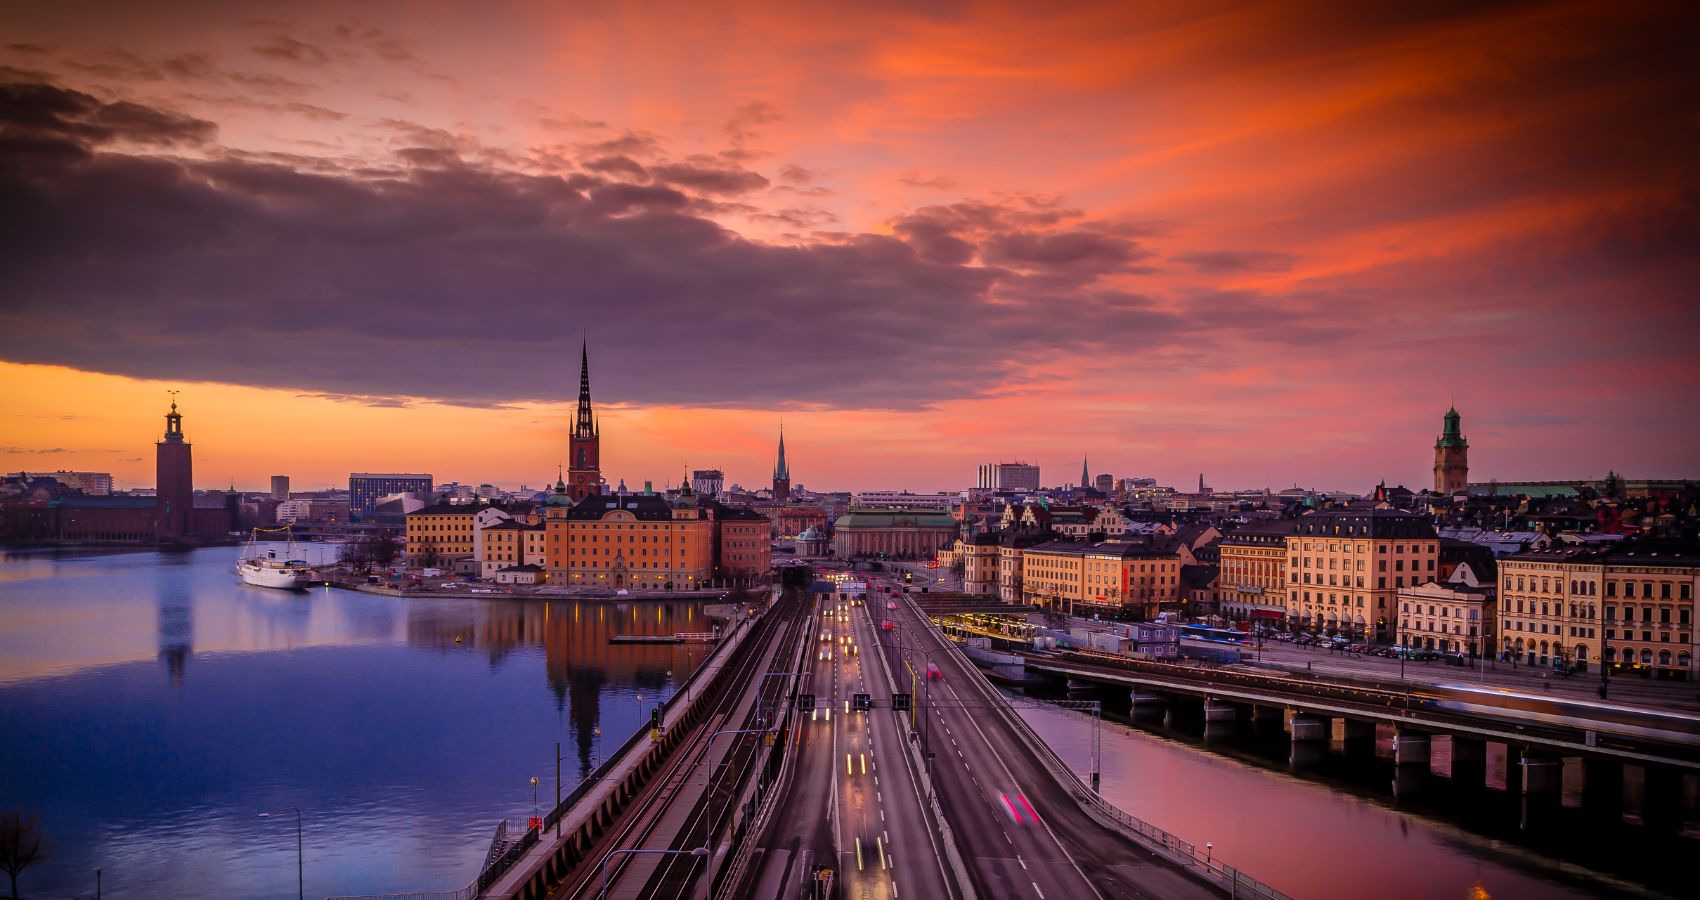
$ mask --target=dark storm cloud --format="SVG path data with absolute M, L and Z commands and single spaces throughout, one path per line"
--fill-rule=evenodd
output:
M 1171 260 L 1191 267 L 1197 271 L 1208 274 L 1230 274 L 1246 272 L 1284 272 L 1290 270 L 1297 257 L 1291 254 L 1267 251 L 1201 250 L 1178 253 L 1170 257 Z
M 730 168 L 688 163 L 651 166 L 650 173 L 656 180 L 684 188 L 717 195 L 736 195 L 764 189 L 769 185 L 768 179 L 758 173 L 738 168 Z
M 217 134 L 214 123 L 125 101 L 105 103 L 90 95 L 48 84 L 15 82 L 0 85 L 0 137 L 25 140 L 63 139 L 67 145 L 90 146 L 118 141 L 167 146 L 205 144 Z
M 118 137 L 164 145 L 207 138 L 211 126 L 161 109 L 114 103 L 42 84 L 0 87 L 0 206 L 0 271 L 6 272 L 7 301 L 0 309 L 0 358 L 122 374 L 280 387 L 373 403 L 421 396 L 470 405 L 572 396 L 578 333 L 589 332 L 599 388 L 626 402 L 742 406 L 798 402 L 831 406 L 908 408 L 994 390 L 1028 354 L 1100 347 L 1133 338 L 1160 343 L 1188 330 L 1182 318 L 1139 297 L 1095 288 L 1096 275 L 1125 267 L 1147 251 L 1109 226 L 1073 221 L 1079 214 L 1030 197 L 929 208 L 901 220 L 895 236 L 844 234 L 823 243 L 784 247 L 745 239 L 702 216 L 718 194 L 754 191 L 768 182 L 760 174 L 687 162 L 651 167 L 658 184 L 619 180 L 621 165 L 567 175 L 521 174 L 483 162 L 453 135 L 400 122 L 385 123 L 407 146 L 396 151 L 406 166 L 376 169 L 210 148 L 204 159 L 128 154 L 104 149 Z M 813 210 L 774 213 L 801 228 L 829 220 Z M 968 264 L 981 248 L 1024 269 Z

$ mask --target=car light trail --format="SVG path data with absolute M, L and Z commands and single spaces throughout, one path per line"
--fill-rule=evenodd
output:
M 1005 794 L 1000 792 L 999 796 L 1012 818 L 1014 822 L 1019 823 L 1023 822 L 1020 814 L 1009 800 Z

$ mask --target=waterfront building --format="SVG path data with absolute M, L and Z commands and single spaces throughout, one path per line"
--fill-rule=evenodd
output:
M 484 504 L 439 502 L 407 514 L 405 521 L 406 564 L 415 567 L 450 567 L 458 560 L 477 560 L 477 533 L 480 526 L 480 513 L 485 514 L 484 522 L 490 523 L 492 507 Z
M 532 566 L 541 572 L 546 570 L 547 563 L 545 526 L 541 519 L 530 521 L 525 519 L 505 517 L 479 530 L 481 548 L 478 556 L 482 578 L 502 580 L 499 576 L 506 570 L 518 566 Z
M 1461 582 L 1428 581 L 1422 584 L 1397 590 L 1398 613 L 1394 642 L 1405 646 L 1465 655 L 1474 660 L 1495 647 L 1494 631 L 1496 615 L 1494 590 L 1488 587 L 1477 587 Z
M 1586 671 L 1603 659 L 1615 673 L 1684 680 L 1696 679 L 1696 597 L 1700 595 L 1700 548 L 1687 544 L 1653 541 L 1632 541 L 1611 545 L 1557 543 L 1499 559 L 1499 650 L 1501 658 L 1525 664 Z
M 975 487 L 996 492 L 1027 493 L 1040 491 L 1040 471 L 1038 465 L 1018 461 L 982 464 L 979 468 Z
M 1467 442 L 1461 432 L 1460 415 L 1455 408 L 1450 408 L 1444 416 L 1443 431 L 1435 444 L 1434 491 L 1439 494 L 1448 495 L 1466 491 L 1468 487 Z
M 270 481 L 270 498 L 277 501 L 285 501 L 290 499 L 290 480 L 288 475 L 272 475 Z
M 1219 544 L 1218 602 L 1222 615 L 1235 621 L 1279 625 L 1286 615 L 1287 579 L 1287 541 L 1294 529 L 1293 522 L 1270 522 L 1244 526 L 1224 536 Z
M 192 462 L 192 447 L 182 432 L 181 418 L 174 399 L 166 418 L 167 425 L 165 435 L 156 446 L 156 489 L 155 506 L 158 538 L 163 541 L 181 540 L 190 535 L 190 518 L 193 507 Z
M 750 586 L 765 579 L 772 565 L 768 521 L 754 510 L 729 507 L 698 495 L 687 485 L 671 498 L 653 492 L 596 494 L 573 503 L 566 485 L 559 481 L 544 508 L 546 570 L 551 581 L 576 587 L 641 590 L 688 590 L 717 586 Z
M 434 484 L 432 474 L 398 473 L 351 473 L 349 477 L 349 505 L 351 512 L 363 514 L 371 512 L 382 499 L 397 493 L 433 494 Z
M 98 472 L 58 470 L 51 472 L 29 472 L 25 471 L 10 473 L 4 477 L 23 479 L 53 479 L 66 488 L 79 491 L 88 496 L 108 496 L 112 494 L 113 480 L 110 473 Z
M 581 380 L 573 433 L 569 439 L 568 496 L 575 502 L 602 493 L 602 479 L 600 467 L 600 448 L 599 425 L 592 408 L 588 370 L 588 349 L 586 340 L 581 343 Z
M 1424 515 L 1393 509 L 1330 509 L 1314 511 L 1294 522 L 1294 532 L 1288 539 L 1286 618 L 1291 628 L 1344 634 L 1384 642 L 1392 639 L 1391 618 L 1398 589 L 1438 578 L 1438 539 L 1432 522 Z
M 1032 545 L 1021 552 L 1022 602 L 1054 608 L 1074 614 L 1092 611 L 1131 614 L 1140 619 L 1154 619 L 1163 604 L 1172 604 L 1179 600 L 1181 559 L 1177 546 L 1172 540 L 1123 538 L 1114 540 L 1088 541 L 1058 539 Z
M 774 503 L 785 503 L 790 500 L 791 490 L 791 478 L 786 457 L 782 424 L 780 428 L 777 457 L 772 477 L 771 497 Z
M 853 510 L 838 518 L 834 524 L 836 557 L 843 560 L 874 557 L 900 559 L 933 559 L 939 549 L 949 545 L 957 537 L 958 523 L 948 512 L 934 509 Z

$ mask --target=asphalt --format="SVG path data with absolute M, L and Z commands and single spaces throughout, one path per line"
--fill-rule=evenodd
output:
M 878 629 L 899 672 L 916 672 L 925 711 L 921 738 L 930 755 L 931 780 L 964 858 L 976 895 L 988 898 L 1198 898 L 1222 896 L 1217 890 L 1085 814 L 1069 792 L 1017 734 L 1002 703 L 982 677 L 947 647 L 945 638 L 906 602 L 888 610 L 886 596 L 869 594 L 875 615 L 890 615 L 895 627 L 890 631 Z M 941 678 L 926 679 L 928 662 L 937 666 Z

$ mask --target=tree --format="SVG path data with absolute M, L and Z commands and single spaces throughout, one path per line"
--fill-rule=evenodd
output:
M 374 565 L 387 568 L 392 565 L 401 554 L 403 549 L 393 530 L 385 529 L 377 532 L 369 537 L 368 557 Z
M 22 812 L 14 810 L 0 813 L 0 869 L 5 871 L 10 879 L 12 898 L 18 897 L 17 878 L 24 870 L 47 857 L 49 850 L 49 843 L 33 813 L 26 817 Z

